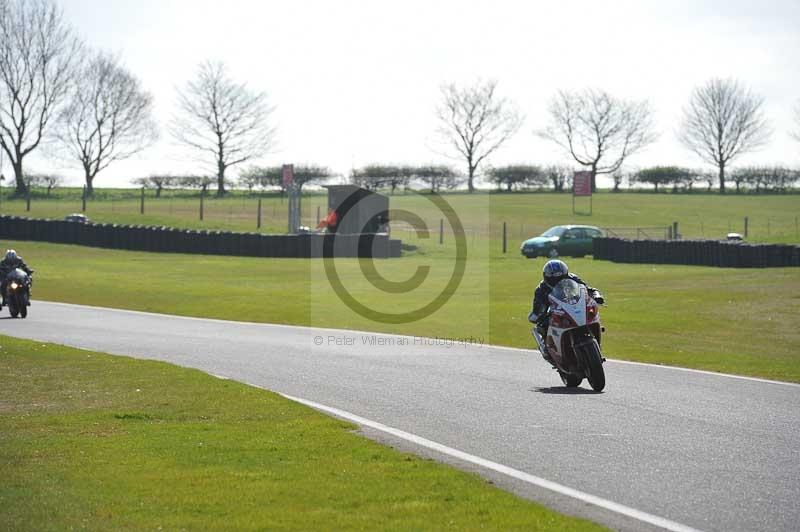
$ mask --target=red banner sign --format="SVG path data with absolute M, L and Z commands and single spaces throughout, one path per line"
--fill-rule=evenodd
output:
M 284 187 L 288 187 L 291 186 L 294 180 L 294 173 L 292 164 L 284 164 L 282 167 L 282 178 Z
M 574 173 L 573 180 L 573 196 L 592 196 L 591 177 L 591 171 L 579 171 Z

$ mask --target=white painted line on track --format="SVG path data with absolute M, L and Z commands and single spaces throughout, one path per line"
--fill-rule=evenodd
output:
M 800 383 L 773 380 L 761 378 L 722 373 L 712 371 L 664 365 L 615 359 L 608 359 L 608 361 L 621 364 L 632 365 L 647 367 L 657 367 L 666 369 L 714 376 L 718 376 L 735 379 L 762 383 L 773 384 L 795 387 L 800 387 Z
M 345 333 L 373 335 L 396 338 L 406 338 L 411 339 L 424 337 L 380 332 L 374 332 L 357 330 L 270 323 L 226 320 L 219 319 L 148 312 L 134 310 L 113 308 L 40 300 L 45 303 L 62 306 L 83 308 L 154 317 L 176 318 L 185 320 L 211 322 L 224 324 L 243 325 L 251 325 L 274 328 L 287 328 L 303 330 L 310 332 L 327 331 L 339 333 Z M 706 375 L 763 383 L 796 387 L 800 387 L 800 383 L 781 381 L 703 370 L 658 364 L 629 361 L 609 358 L 609 362 L 647 367 L 681 371 Z M 506 346 L 483 344 L 481 348 L 487 348 L 528 353 L 538 353 L 538 350 Z
M 402 439 L 411 443 L 516 479 L 613 512 L 646 523 L 674 532 L 700 532 L 694 528 L 580 491 L 480 457 L 473 455 L 424 438 L 362 417 L 352 413 L 286 394 L 278 394 L 290 400 L 343 419 L 351 421 L 361 426 L 368 427 Z M 262 389 L 264 388 L 255 384 L 247 383 L 251 386 Z
M 781 385 L 795 387 L 800 387 L 800 383 L 773 380 L 755 377 L 751 377 L 712 371 L 681 367 L 662 364 L 648 363 L 608 358 L 608 362 L 654 368 L 673 370 L 734 379 L 763 383 Z M 521 348 L 506 346 L 497 346 L 489 344 L 485 346 L 495 349 L 526 352 L 538 352 L 538 350 Z

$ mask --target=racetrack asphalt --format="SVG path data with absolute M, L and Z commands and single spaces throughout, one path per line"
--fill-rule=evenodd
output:
M 167 361 L 331 407 L 457 451 L 684 526 L 704 530 L 798 530 L 800 518 L 800 386 L 611 360 L 605 364 L 607 383 L 604 393 L 593 393 L 585 381 L 579 389 L 567 390 L 537 352 L 492 346 L 362 332 L 201 319 L 35 301 L 26 320 L 0 319 L 0 334 L 45 341 L 121 355 Z M 586 517 L 618 529 L 639 530 L 655 528 L 641 520 L 503 473 L 375 427 L 363 426 L 366 436 L 474 471 L 523 496 L 534 498 L 560 511 Z

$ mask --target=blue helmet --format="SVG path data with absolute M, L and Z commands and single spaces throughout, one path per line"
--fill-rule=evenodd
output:
M 543 272 L 543 278 L 545 282 L 551 286 L 555 286 L 560 281 L 568 276 L 569 272 L 567 264 L 560 260 L 550 260 L 544 265 Z
M 15 250 L 11 249 L 9 249 L 8 251 L 7 249 L 5 256 L 5 260 L 9 261 L 9 262 L 17 260 L 18 256 Z

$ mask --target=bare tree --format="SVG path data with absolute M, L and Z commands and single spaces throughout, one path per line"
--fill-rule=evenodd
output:
M 197 175 L 186 175 L 182 176 L 177 176 L 176 181 L 177 185 L 183 187 L 191 189 L 200 189 L 201 195 L 205 196 L 210 185 L 215 182 L 215 178 L 213 176 Z
M 180 178 L 167 174 L 152 174 L 146 177 L 136 178 L 131 181 L 134 184 L 147 189 L 155 189 L 155 198 L 159 198 L 163 190 L 176 186 L 180 184 Z
M 549 178 L 539 165 L 528 165 L 518 164 L 491 168 L 486 172 L 490 180 L 497 184 L 498 188 L 505 186 L 507 192 L 512 192 L 515 188 L 520 189 L 529 187 L 540 188 L 548 182 Z
M 733 181 L 737 184 L 737 192 L 740 183 L 745 183 L 751 187 L 757 194 L 763 190 L 772 190 L 785 193 L 800 179 L 800 172 L 783 166 L 766 166 L 754 167 L 750 167 L 738 168 L 732 172 Z
M 678 187 L 686 183 L 692 173 L 691 169 L 675 166 L 656 166 L 647 168 L 640 169 L 631 176 L 632 180 L 637 183 L 645 183 L 654 185 L 654 192 L 659 193 L 659 185 L 673 185 L 673 191 L 677 191 Z
M 704 169 L 696 169 L 693 171 L 698 177 L 698 182 L 702 182 L 706 184 L 706 192 L 711 192 L 716 180 L 716 176 L 711 172 Z
M 406 165 L 399 166 L 393 165 L 372 164 L 351 171 L 350 181 L 354 184 L 367 189 L 374 190 L 384 187 L 390 187 L 391 194 L 395 194 L 396 190 L 399 186 L 407 187 L 414 173 L 414 168 Z
M 236 185 L 243 188 L 247 189 L 248 193 L 252 193 L 254 188 L 263 188 L 264 184 L 264 179 L 259 175 L 253 172 L 248 171 L 241 172 L 237 181 L 236 180 Z
M 171 133 L 178 141 L 213 158 L 217 179 L 217 195 L 225 195 L 225 171 L 230 167 L 263 155 L 272 147 L 275 133 L 270 117 L 274 107 L 268 106 L 266 93 L 250 91 L 245 84 L 236 83 L 228 77 L 225 65 L 219 62 L 207 62 L 200 65 L 195 79 L 188 82 L 184 90 L 178 90 L 178 102 L 179 114 L 174 117 L 171 124 Z
M 613 173 L 619 169 L 627 158 L 654 141 L 657 137 L 654 131 L 652 112 L 649 102 L 619 99 L 600 89 L 589 88 L 582 91 L 560 91 L 551 99 L 549 107 L 550 122 L 547 128 L 537 133 L 565 148 L 574 160 L 591 171 L 592 191 L 596 190 L 596 175 Z
M 294 165 L 294 184 L 301 189 L 304 185 L 309 184 L 309 185 L 322 183 L 335 176 L 334 175 L 329 168 L 317 165 L 309 164 L 302 165 Z
M 24 179 L 30 186 L 42 187 L 46 189 L 46 194 L 49 198 L 53 189 L 63 184 L 64 180 L 63 176 L 55 174 L 37 173 L 26 173 Z
M 23 168 L 23 159 L 39 146 L 59 108 L 66 99 L 70 85 L 74 78 L 74 69 L 82 45 L 64 19 L 62 11 L 50 0 L 0 0 L 0 146 L 9 157 L 14 171 L 16 183 L 16 194 L 23 194 L 26 189 Z
M 573 168 L 566 165 L 551 165 L 546 167 L 544 171 L 547 178 L 552 184 L 554 192 L 564 192 L 565 186 L 570 187 L 574 172 Z
M 93 196 L 93 182 L 98 173 L 114 162 L 128 158 L 152 145 L 158 138 L 157 126 L 152 117 L 153 109 L 153 97 L 141 87 L 139 80 L 122 66 L 117 58 L 101 52 L 96 52 L 81 66 L 75 88 L 69 102 L 59 115 L 59 127 L 57 138 L 70 157 L 79 161 L 84 172 L 87 195 Z
M 457 158 L 467 160 L 467 182 L 470 193 L 475 190 L 474 180 L 477 169 L 483 161 L 519 130 L 524 119 L 510 101 L 496 95 L 497 81 L 491 80 L 484 82 L 479 81 L 468 87 L 459 87 L 454 84 L 441 86 L 442 100 L 436 111 L 439 122 L 437 133 L 449 149 L 451 155 L 456 154 Z
M 253 188 L 258 188 L 263 191 L 270 187 L 276 188 L 282 192 L 284 191 L 282 168 L 281 166 L 264 167 L 252 165 L 240 172 L 239 180 L 239 184 L 245 186 L 248 190 L 252 192 Z
M 718 168 L 719 188 L 721 193 L 725 193 L 725 167 L 740 154 L 755 150 L 768 142 L 771 132 L 762 110 L 763 98 L 751 92 L 734 79 L 712 79 L 702 86 L 695 88 L 683 113 L 683 121 L 679 135 L 680 141 L 702 159 Z
M 442 188 L 448 189 L 452 189 L 462 184 L 464 179 L 450 167 L 438 165 L 432 165 L 430 166 L 420 166 L 413 169 L 413 177 L 429 186 L 431 193 L 436 193 L 440 192 Z
M 611 174 L 613 182 L 613 187 L 612 192 L 616 193 L 620 192 L 620 187 L 625 181 L 629 177 L 620 169 L 618 169 Z

